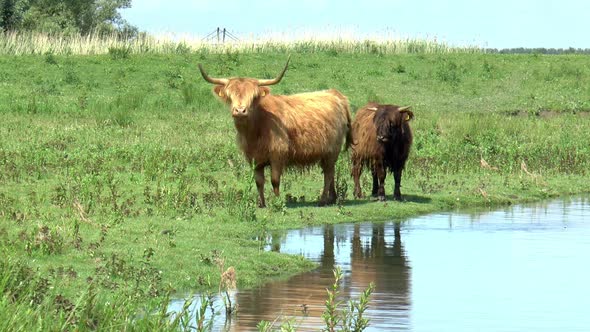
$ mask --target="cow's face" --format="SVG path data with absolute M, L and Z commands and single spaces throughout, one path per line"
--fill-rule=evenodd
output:
M 249 116 L 258 105 L 260 99 L 269 94 L 271 90 L 265 86 L 259 86 L 258 80 L 246 78 L 232 78 L 234 79 L 229 79 L 227 84 L 214 86 L 213 91 L 222 101 L 229 105 L 234 118 L 244 118 Z
M 409 109 L 409 107 L 400 107 L 388 105 L 383 105 L 376 109 L 376 113 L 374 117 L 374 122 L 376 129 L 376 137 L 379 142 L 385 144 L 391 141 L 396 141 L 398 136 L 404 136 L 406 128 L 403 124 L 413 118 L 413 114 Z
M 242 118 L 246 118 L 251 115 L 258 105 L 260 99 L 271 93 L 267 86 L 279 83 L 287 70 L 290 58 L 290 56 L 285 66 L 281 73 L 274 79 L 233 78 L 213 78 L 208 76 L 201 64 L 198 65 L 202 76 L 206 81 L 215 85 L 213 89 L 214 93 L 223 101 L 231 107 L 232 116 L 236 119 Z

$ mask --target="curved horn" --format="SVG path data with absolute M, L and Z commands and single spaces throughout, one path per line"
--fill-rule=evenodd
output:
M 259 79 L 258 81 L 258 85 L 261 86 L 273 85 L 279 83 L 283 77 L 288 67 L 288 66 L 290 59 L 291 56 L 289 56 L 285 66 L 281 73 L 274 79 Z
M 403 107 L 399 107 L 398 110 L 400 112 L 405 112 L 409 110 L 410 110 L 411 106 L 405 106 Z
M 207 73 L 204 70 L 201 64 L 198 64 L 199 69 L 203 78 L 208 82 L 214 84 L 225 85 L 227 84 L 229 80 L 228 79 L 220 78 L 213 78 L 209 77 Z

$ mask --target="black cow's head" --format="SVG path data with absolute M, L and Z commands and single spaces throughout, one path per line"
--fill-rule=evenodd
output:
M 382 143 L 386 143 L 392 141 L 397 141 L 399 137 L 405 137 L 408 133 L 405 132 L 409 130 L 409 128 L 406 123 L 413 118 L 413 112 L 409 110 L 410 106 L 401 107 L 393 105 L 378 105 L 380 106 L 369 108 L 376 112 L 373 119 L 377 132 L 376 131 L 377 140 Z

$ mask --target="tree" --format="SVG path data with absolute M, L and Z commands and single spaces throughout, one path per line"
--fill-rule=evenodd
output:
M 13 30 L 17 20 L 16 4 L 16 0 L 2 0 L 0 3 L 0 26 L 4 31 L 8 31 Z
M 131 7 L 131 0 L 0 0 L 2 5 L 0 13 L 0 21 L 3 30 L 21 30 L 65 34 L 79 34 L 86 35 L 91 33 L 106 34 L 118 33 L 131 34 L 137 34 L 137 29 L 126 22 L 121 16 L 118 10 Z

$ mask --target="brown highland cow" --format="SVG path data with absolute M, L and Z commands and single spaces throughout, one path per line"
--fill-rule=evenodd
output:
M 220 100 L 229 106 L 237 133 L 237 143 L 248 161 L 254 165 L 255 180 L 259 196 L 259 207 L 265 207 L 264 186 L 264 167 L 271 166 L 271 182 L 275 196 L 279 196 L 280 178 L 286 166 L 306 166 L 318 163 L 324 172 L 324 186 L 319 205 L 335 204 L 336 196 L 334 179 L 335 175 L 335 165 L 346 138 L 346 148 L 351 144 L 351 117 L 347 98 L 335 89 L 291 95 L 271 95 L 268 86 L 279 83 L 287 70 L 289 59 L 281 73 L 275 79 L 231 78 L 210 78 L 199 63 L 199 69 L 204 79 L 208 82 L 214 84 L 213 91 Z
M 372 196 L 384 202 L 385 198 L 384 184 L 387 169 L 393 172 L 395 181 L 394 200 L 401 200 L 401 193 L 400 188 L 402 171 L 407 160 L 412 142 L 412 132 L 408 122 L 413 118 L 413 114 L 408 107 L 401 107 L 393 105 L 382 105 L 375 103 L 369 103 L 358 111 L 352 126 L 352 133 L 354 140 L 352 147 L 352 174 L 355 186 L 353 195 L 357 198 L 362 198 L 362 192 L 359 181 L 363 167 L 368 167 L 372 170 L 373 179 Z

